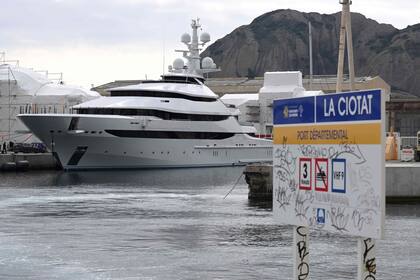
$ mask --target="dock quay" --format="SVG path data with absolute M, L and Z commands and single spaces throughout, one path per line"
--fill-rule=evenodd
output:
M 401 203 L 420 202 L 420 162 L 407 162 L 391 161 L 385 163 L 386 175 L 386 203 Z M 272 199 L 273 168 L 272 164 L 262 163 L 248 164 L 244 171 L 245 179 L 248 185 L 248 198 L 251 200 L 258 200 L 267 201 Z
M 248 185 L 249 192 L 248 193 L 248 199 L 256 201 L 268 201 L 272 199 L 272 187 L 273 179 L 272 174 L 273 169 L 272 164 L 264 163 L 254 163 L 252 164 L 248 164 L 244 170 L 245 180 Z
M 44 170 L 48 169 L 52 170 L 57 169 L 61 169 L 57 161 L 54 157 L 52 153 L 8 153 L 6 154 L 0 154 L 0 172 L 7 171 L 14 171 L 37 170 Z

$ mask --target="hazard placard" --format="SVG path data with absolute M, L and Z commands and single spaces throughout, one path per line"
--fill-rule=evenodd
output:
M 311 190 L 312 174 L 312 162 L 311 158 L 300 158 L 299 161 L 300 162 L 299 169 L 299 188 L 303 190 Z
M 332 181 L 331 179 L 332 185 L 331 183 L 332 188 L 332 192 L 341 193 L 346 193 L 346 160 L 344 159 L 333 159 L 332 162 Z
M 316 191 L 327 192 L 328 190 L 328 159 L 322 158 L 316 158 L 315 161 L 315 189 Z

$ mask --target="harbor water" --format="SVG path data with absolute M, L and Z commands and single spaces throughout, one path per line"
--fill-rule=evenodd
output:
M 270 205 L 250 203 L 247 198 L 248 190 L 242 177 L 234 190 L 224 199 L 226 195 L 241 175 L 243 167 L 224 168 L 75 172 L 52 172 L 0 173 L 0 279 L 229 279 L 292 279 L 292 227 L 274 224 Z M 417 279 L 420 275 L 420 205 L 387 205 L 385 239 L 377 242 L 377 279 Z M 333 236 L 327 233 L 312 231 L 310 237 L 311 279 L 356 279 L 356 238 Z

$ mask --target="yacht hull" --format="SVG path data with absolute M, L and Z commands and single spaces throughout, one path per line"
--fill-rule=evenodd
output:
M 82 116 L 66 115 L 19 115 L 19 119 L 56 154 L 64 169 L 69 170 L 92 169 L 106 169 L 119 168 L 123 169 L 138 168 L 162 168 L 220 166 L 243 165 L 252 162 L 272 160 L 272 141 L 251 137 L 246 134 L 236 133 L 231 137 L 224 139 L 167 139 L 149 138 L 119 137 L 106 132 L 115 129 L 130 131 L 140 131 L 153 128 L 153 124 L 148 124 L 146 128 L 143 121 L 134 118 L 126 117 L 117 118 L 113 117 L 108 119 L 103 117 L 99 118 Z M 75 117 L 79 118 L 77 130 L 71 127 L 71 122 Z M 154 129 L 159 128 L 159 123 L 156 123 Z

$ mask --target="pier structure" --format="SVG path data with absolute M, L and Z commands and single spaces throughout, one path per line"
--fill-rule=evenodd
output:
M 249 190 L 248 195 L 248 199 L 255 201 L 272 201 L 272 181 L 273 183 L 272 164 L 260 164 L 256 163 L 247 165 L 244 172 L 245 180 L 248 185 Z
M 50 170 L 61 169 L 60 165 L 55 158 L 52 153 L 16 153 L 11 152 L 4 154 L 0 154 L 0 172 L 5 171 L 15 171 L 38 170 Z
M 420 186 L 418 182 L 420 182 L 420 162 L 398 162 L 386 162 L 385 166 L 386 170 L 386 199 L 387 203 L 397 203 L 420 202 Z M 273 168 L 272 164 L 264 163 L 258 164 L 251 164 L 245 167 L 244 172 L 249 191 L 248 198 L 252 200 L 259 200 L 272 201 L 272 184 Z

